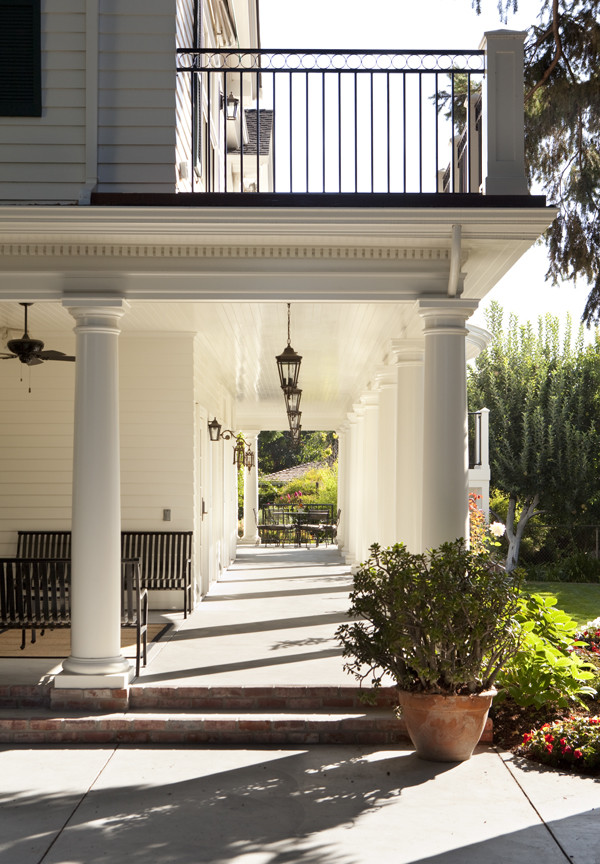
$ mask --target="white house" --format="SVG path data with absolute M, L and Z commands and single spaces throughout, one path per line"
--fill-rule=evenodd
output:
M 207 423 L 213 418 L 253 443 L 259 430 L 287 428 L 274 357 L 287 345 L 287 304 L 291 303 L 291 343 L 301 356 L 302 427 L 337 431 L 340 437 L 340 544 L 348 562 L 360 561 L 371 543 L 404 540 L 415 550 L 466 534 L 468 473 L 465 371 L 467 322 L 481 299 L 536 240 L 555 216 L 543 198 L 528 195 L 523 159 L 522 32 L 486 33 L 479 51 L 416 56 L 400 52 L 293 53 L 261 52 L 256 0 L 0 0 L 0 30 L 6 50 L 0 60 L 0 327 L 5 342 L 22 334 L 24 302 L 29 302 L 29 333 L 50 349 L 76 355 L 76 363 L 0 361 L 0 552 L 14 556 L 17 529 L 71 529 L 73 538 L 72 652 L 56 687 L 122 687 L 132 674 L 119 649 L 119 531 L 123 529 L 192 529 L 196 599 L 234 558 L 237 537 L 236 478 L 229 442 L 210 443 Z M 257 480 L 253 469 L 246 484 L 249 503 Z M 456 70 L 462 70 L 469 92 L 460 91 Z M 442 106 L 442 89 L 456 97 Z

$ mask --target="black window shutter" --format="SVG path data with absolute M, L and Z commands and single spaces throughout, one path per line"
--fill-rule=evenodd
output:
M 0 0 L 0 116 L 41 116 L 41 49 L 40 26 L 40 0 Z

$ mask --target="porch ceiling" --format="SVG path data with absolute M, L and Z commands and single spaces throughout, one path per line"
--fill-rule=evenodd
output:
M 60 303 L 63 296 L 113 295 L 126 297 L 131 306 L 121 323 L 124 335 L 150 333 L 196 333 L 207 376 L 230 391 L 236 401 L 236 425 L 247 428 L 286 428 L 274 357 L 285 347 L 287 336 L 286 302 L 292 302 L 291 343 L 303 357 L 300 380 L 304 429 L 334 428 L 366 387 L 388 352 L 391 338 L 420 337 L 422 326 L 415 307 L 419 297 L 446 296 L 450 271 L 453 225 L 462 225 L 461 265 L 465 297 L 480 299 L 537 239 L 554 214 L 546 207 L 478 208 L 390 208 L 280 208 L 0 208 L 0 328 L 21 331 L 22 313 L 17 300 L 35 300 L 29 331 L 50 344 L 50 332 L 59 332 L 66 350 L 72 350 L 73 319 Z

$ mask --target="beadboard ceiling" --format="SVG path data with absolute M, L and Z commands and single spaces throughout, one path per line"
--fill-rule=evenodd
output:
M 198 333 L 200 356 L 206 357 L 206 367 L 232 392 L 241 415 L 259 416 L 262 404 L 267 412 L 281 400 L 275 357 L 287 345 L 287 307 L 285 303 L 266 303 L 160 302 L 134 301 L 120 323 L 123 335 L 138 333 Z M 291 345 L 303 357 L 300 376 L 304 428 L 319 427 L 321 415 L 342 417 L 370 381 L 376 369 L 383 361 L 391 339 L 402 336 L 406 308 L 402 305 L 355 303 L 305 303 L 291 304 Z M 29 334 L 44 340 L 48 346 L 72 350 L 74 320 L 59 302 L 35 302 L 29 311 Z M 0 307 L 0 335 L 12 338 L 22 333 L 23 310 L 17 302 L 1 302 Z

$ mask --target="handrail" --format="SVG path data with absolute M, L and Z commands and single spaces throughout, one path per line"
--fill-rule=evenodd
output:
M 459 185 L 457 158 L 453 150 L 461 136 L 460 160 L 481 159 L 474 138 L 477 123 L 472 122 L 474 96 L 478 96 L 485 69 L 485 51 L 447 50 L 434 51 L 251 49 L 203 49 L 179 48 L 177 52 L 177 70 L 188 90 L 192 115 L 188 148 L 191 164 L 190 191 L 221 192 L 342 193 L 398 193 L 479 192 L 482 166 L 462 172 Z M 228 116 L 227 101 L 236 106 L 236 117 Z M 442 189 L 442 174 L 450 166 L 446 185 Z

